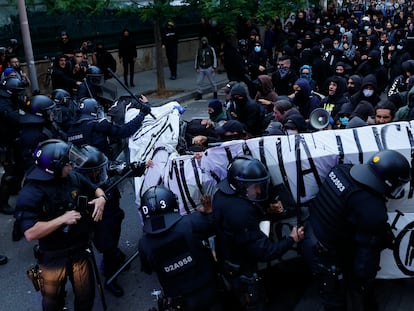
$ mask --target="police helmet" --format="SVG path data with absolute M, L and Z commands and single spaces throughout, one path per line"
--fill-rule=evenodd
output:
M 222 181 L 218 184 L 218 188 L 223 192 L 227 194 L 236 194 L 253 202 L 266 200 L 268 195 L 268 189 L 270 178 L 268 171 L 262 162 L 250 156 L 241 156 L 235 158 L 233 162 L 228 167 L 227 174 L 227 178 Z
M 54 110 L 56 106 L 55 102 L 48 97 L 44 95 L 35 95 L 26 103 L 27 109 L 26 108 L 27 113 L 20 118 L 20 123 L 43 123 L 48 121 L 52 121 Z
M 81 148 L 82 153 L 86 154 L 86 160 L 81 167 L 75 167 L 76 170 L 85 176 L 89 178 L 90 181 L 99 186 L 106 182 L 108 178 L 107 170 L 108 166 L 108 159 L 105 154 L 100 151 L 95 147 L 88 145 L 86 145 Z
M 13 95 L 19 95 L 25 92 L 25 84 L 19 79 L 15 77 L 9 77 L 5 79 L 1 82 L 0 90 L 1 89 L 2 91 L 2 95 L 7 97 L 11 97 Z
M 104 84 L 104 75 L 100 69 L 96 66 L 89 66 L 87 70 L 86 71 L 86 76 L 88 80 L 92 85 L 101 86 Z
M 55 105 L 59 105 L 67 107 L 69 103 L 70 100 L 72 99 L 70 93 L 67 91 L 63 89 L 54 89 L 50 95 L 50 98 L 57 104 Z
M 55 139 L 49 139 L 38 144 L 33 154 L 35 162 L 35 167 L 28 173 L 28 179 L 40 180 L 45 181 L 61 177 L 62 170 L 67 164 L 78 166 L 82 166 L 86 159 L 82 152 L 76 147 L 61 140 Z
M 93 98 L 83 98 L 80 100 L 79 107 L 79 114 L 80 112 L 79 120 L 87 120 L 102 119 L 104 116 L 104 110 L 102 106 Z
M 367 163 L 354 165 L 350 171 L 351 176 L 357 181 L 378 192 L 382 193 L 391 198 L 399 198 L 403 190 L 403 186 L 411 180 L 410 165 L 407 159 L 400 153 L 394 150 L 382 150 L 373 155 L 368 161 Z
M 164 232 L 170 228 L 181 219 L 177 198 L 173 192 L 163 186 L 153 186 L 146 190 L 141 199 L 141 205 L 140 209 L 142 218 L 144 222 L 143 230 L 145 232 L 154 234 Z

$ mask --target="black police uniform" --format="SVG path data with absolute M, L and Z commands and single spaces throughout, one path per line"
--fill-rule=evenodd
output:
M 20 188 L 20 184 L 23 178 L 24 173 L 22 153 L 18 139 L 20 130 L 19 119 L 20 117 L 18 109 L 19 109 L 17 101 L 14 95 L 10 95 L 6 90 L 0 88 L 0 146 L 3 150 L 2 151 L 1 163 L 5 171 L 1 179 L 0 192 L 0 211 L 8 214 L 12 214 L 14 210 L 8 205 L 8 201 L 11 194 L 16 194 Z
M 171 298 L 173 306 L 181 306 L 180 310 L 187 311 L 220 310 L 217 303 L 218 295 L 218 288 L 216 280 L 217 274 L 213 265 L 212 251 L 201 242 L 213 234 L 211 225 L 207 217 L 197 212 L 180 218 L 178 213 L 176 224 L 164 230 L 155 230 L 155 233 L 145 232 L 139 243 L 139 255 L 141 260 L 142 270 L 147 273 L 156 272 L 164 292 L 165 297 Z M 157 225 L 163 227 L 162 223 L 158 224 L 154 223 L 153 228 Z
M 33 152 L 39 143 L 45 140 L 54 138 L 59 139 L 66 140 L 66 134 L 61 130 L 57 124 L 53 122 L 39 121 L 34 121 L 28 113 L 20 118 L 20 122 L 21 126 L 20 137 L 20 143 L 24 160 L 24 166 L 25 172 L 28 172 L 30 168 L 34 165 Z M 39 118 L 41 117 L 34 116 L 33 117 Z
M 303 254 L 312 271 L 320 281 L 322 299 L 326 310 L 346 310 L 344 281 L 348 290 L 352 291 L 355 297 L 361 297 L 365 307 L 372 308 L 374 303 L 372 299 L 372 287 L 374 279 L 379 268 L 380 254 L 387 244 L 388 239 L 387 232 L 387 214 L 385 196 L 355 181 L 349 173 L 353 165 L 345 164 L 334 167 L 327 177 L 319 192 L 309 208 L 310 215 L 308 223 L 305 227 L 305 238 L 303 242 Z
M 71 280 L 75 295 L 75 310 L 92 310 L 94 302 L 95 291 L 93 269 L 87 252 L 91 225 L 92 220 L 87 211 L 80 211 L 82 216 L 76 225 L 64 226 L 39 239 L 39 250 L 37 254 L 43 280 L 41 289 L 43 298 L 43 310 L 61 310 L 64 305 L 64 294 L 67 277 Z M 32 180 L 28 175 L 28 181 L 20 192 L 17 200 L 15 217 L 19 222 L 23 233 L 40 221 L 49 221 L 76 207 L 79 195 L 86 195 L 92 198 L 97 187 L 81 174 L 71 171 L 68 177 L 46 181 Z
M 110 151 L 110 146 L 108 142 L 108 137 L 111 139 L 121 139 L 129 137 L 139 129 L 145 117 L 144 113 L 140 112 L 136 117 L 129 122 L 121 126 L 113 124 L 104 118 L 99 120 L 91 120 L 81 119 L 75 122 L 69 130 L 68 133 L 68 141 L 79 147 L 86 145 L 90 145 L 95 147 L 105 154 L 110 160 L 115 160 Z
M 277 258 L 284 254 L 294 243 L 293 237 L 288 237 L 276 243 L 272 242 L 259 228 L 259 224 L 263 214 L 258 206 L 250 201 L 235 194 L 230 195 L 218 190 L 215 194 L 212 202 L 213 210 L 213 216 L 217 229 L 215 243 L 215 248 L 221 271 L 231 285 L 231 290 L 239 299 L 243 307 L 249 310 L 262 310 L 265 298 L 263 289 L 259 281 L 257 273 L 257 262 L 266 262 Z
M 95 246 L 103 255 L 103 275 L 108 279 L 115 273 L 124 262 L 126 257 L 125 255 L 118 247 L 121 231 L 122 219 L 123 221 L 125 213 L 120 206 L 120 200 L 121 196 L 119 191 L 116 187 L 115 189 L 106 194 L 108 200 L 105 205 L 105 207 L 101 221 L 96 223 L 95 224 L 93 241 Z M 108 182 L 100 186 L 102 189 L 106 189 L 110 182 Z

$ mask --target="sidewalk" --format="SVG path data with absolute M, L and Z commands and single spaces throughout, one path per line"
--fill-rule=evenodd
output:
M 176 90 L 181 92 L 169 98 L 162 98 L 150 97 L 149 100 L 151 104 L 158 105 L 174 100 L 180 102 L 189 100 L 195 97 L 197 89 L 197 82 L 196 84 L 197 75 L 194 66 L 194 61 L 189 61 L 187 62 L 179 63 L 177 70 L 178 75 L 176 80 L 169 80 L 170 74 L 168 67 L 164 67 L 164 72 L 166 88 L 168 90 Z M 147 71 L 136 72 L 134 76 L 134 81 L 135 87 L 130 87 L 129 90 L 135 94 L 151 94 L 157 90 L 157 78 L 156 69 Z M 114 79 L 111 79 L 106 82 L 110 88 L 116 88 L 117 97 L 130 94 Z M 215 82 L 216 80 L 218 90 L 226 85 L 228 81 L 226 72 L 215 75 Z M 212 89 L 207 78 L 204 79 L 202 88 L 203 94 L 212 93 Z M 123 80 L 123 76 L 118 75 L 122 82 Z

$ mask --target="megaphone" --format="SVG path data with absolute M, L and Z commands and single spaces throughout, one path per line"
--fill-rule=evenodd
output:
M 328 126 L 330 119 L 330 113 L 326 110 L 322 108 L 318 108 L 314 110 L 310 113 L 309 119 L 310 125 L 314 128 L 318 130 L 326 128 Z

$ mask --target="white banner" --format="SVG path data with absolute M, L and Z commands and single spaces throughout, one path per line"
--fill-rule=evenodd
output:
M 206 185 L 215 184 L 226 176 L 227 167 L 234 157 L 244 154 L 250 154 L 264 163 L 269 170 L 273 185 L 284 183 L 298 203 L 304 205 L 315 196 L 319 188 L 329 171 L 338 163 L 365 163 L 377 150 L 390 149 L 399 151 L 412 163 L 414 155 L 413 123 L 400 122 L 383 125 L 369 126 L 353 129 L 319 131 L 314 133 L 283 136 L 269 136 L 247 140 L 230 141 L 206 150 L 200 161 L 191 156 L 180 156 L 169 148 L 161 157 L 162 161 L 154 156 L 155 168 L 148 168 L 144 176 L 136 180 L 137 204 L 142 191 L 150 186 L 162 183 L 171 189 L 179 198 L 181 214 L 191 213 L 199 203 L 199 199 Z M 382 253 L 381 269 L 378 274 L 377 278 L 401 278 L 414 276 L 414 238 L 411 234 L 414 223 L 414 181 L 406 185 L 404 198 L 388 201 L 389 221 L 397 238 L 398 249 L 394 252 L 387 250 Z M 156 121 L 150 120 L 130 139 L 131 161 L 150 159 L 157 147 L 165 145 L 175 147 L 178 141 L 179 115 L 173 107 L 178 104 L 174 102 L 161 107 L 159 112 L 153 109 L 154 114 L 159 116 Z

